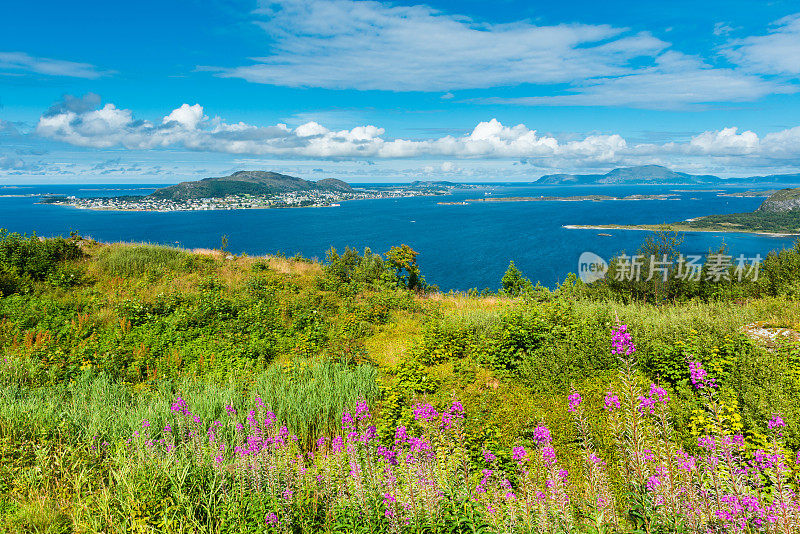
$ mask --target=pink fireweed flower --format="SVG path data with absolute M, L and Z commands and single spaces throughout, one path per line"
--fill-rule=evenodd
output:
M 166 424 L 163 430 L 164 433 L 171 433 L 172 431 L 172 427 L 168 424 Z
M 423 420 L 427 422 L 434 418 L 438 417 L 438 413 L 433 407 L 432 405 L 425 403 L 418 403 L 413 406 L 414 416 L 415 420 L 419 421 Z
M 387 462 L 391 465 L 398 465 L 397 456 L 397 452 L 384 446 L 378 444 L 377 450 L 377 454 L 381 457 Z
M 690 455 L 683 450 L 679 450 L 676 454 L 675 458 L 680 468 L 685 470 L 687 472 L 691 472 L 696 470 L 696 458 Z
M 365 430 L 361 436 L 361 440 L 365 445 L 371 441 L 376 438 L 377 434 L 377 428 L 373 425 L 369 425 Z
M 148 428 L 151 426 L 149 421 L 147 420 L 143 420 L 142 423 L 142 428 Z
M 177 413 L 189 414 L 188 408 L 186 403 L 181 397 L 177 397 L 175 401 L 171 406 L 171 410 Z
M 352 416 L 349 412 L 344 412 L 342 416 L 342 429 L 349 429 L 354 428 L 354 420 Z
M 231 405 L 226 405 L 225 408 L 228 414 L 232 416 L 236 415 L 237 413 L 236 409 Z
M 490 464 L 496 460 L 496 455 L 495 455 L 489 450 L 484 450 L 483 452 L 483 456 L 485 461 Z
M 556 454 L 554 449 L 551 445 L 547 445 L 541 449 L 542 458 L 546 465 L 550 466 L 554 464 L 556 460 Z
M 395 446 L 401 446 L 407 443 L 408 439 L 407 430 L 405 426 L 399 426 L 396 428 L 395 439 Z
M 591 462 L 595 465 L 599 467 L 601 467 L 605 466 L 605 462 L 598 456 L 594 453 L 590 453 L 588 457 Z
M 551 434 L 548 428 L 544 425 L 540 425 L 535 427 L 533 431 L 533 437 L 538 445 L 545 445 L 550 443 L 552 439 Z
M 657 487 L 661 484 L 661 480 L 657 475 L 653 475 L 653 476 L 648 477 L 646 485 L 648 490 L 651 491 L 655 491 Z
M 581 395 L 577 391 L 573 391 L 568 397 L 569 406 L 568 411 L 573 413 L 577 411 L 577 409 L 581 403 L 582 399 Z
M 636 349 L 631 336 L 627 329 L 627 325 L 623 324 L 618 324 L 612 331 L 612 354 L 624 356 L 628 356 L 634 353 Z
M 689 361 L 690 378 L 694 387 L 699 390 L 708 389 L 714 389 L 718 387 L 715 380 L 709 377 L 707 371 L 703 368 L 701 363 L 696 361 Z
M 522 446 L 518 446 L 513 448 L 513 452 L 512 456 L 513 460 L 518 461 L 518 462 L 524 460 L 527 454 L 526 449 Z
M 465 414 L 465 409 L 460 401 L 455 400 L 452 404 L 449 411 L 450 415 L 455 418 L 464 418 Z
M 712 436 L 703 436 L 698 439 L 698 446 L 705 449 L 709 451 L 716 449 L 716 439 Z
M 385 509 L 384 513 L 385 517 L 390 518 L 394 517 L 394 512 L 391 508 L 394 502 L 396 502 L 396 498 L 390 493 L 384 493 L 383 498 L 383 502 Z
M 784 420 L 777 414 L 773 414 L 772 418 L 770 420 L 767 425 L 770 430 L 786 427 Z
M 371 418 L 371 416 L 366 400 L 362 398 L 358 400 L 355 409 L 355 417 L 358 421 L 362 421 L 362 420 Z
M 659 404 L 666 406 L 667 402 L 671 399 L 665 389 L 655 384 L 651 384 L 649 395 L 647 397 L 639 396 L 640 403 L 638 408 L 639 412 L 643 414 L 647 413 L 654 414 L 655 412 L 655 407 Z
M 265 521 L 267 526 L 276 526 L 280 523 L 279 522 L 277 515 L 273 512 L 269 512 L 266 514 Z
M 276 418 L 275 414 L 271 411 L 267 411 L 265 414 L 264 427 L 270 427 L 275 422 Z
M 606 393 L 604 400 L 605 409 L 610 412 L 616 409 L 620 408 L 620 401 L 618 395 L 610 391 Z

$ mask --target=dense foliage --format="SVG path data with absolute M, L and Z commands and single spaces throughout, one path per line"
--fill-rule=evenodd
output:
M 686 225 L 691 228 L 703 229 L 741 230 L 755 232 L 778 233 L 800 233 L 800 210 L 791 210 L 789 211 L 762 211 L 704 216 L 682 224 Z
M 411 247 L 393 247 L 386 255 L 330 250 L 325 266 L 301 258 L 228 256 L 218 251 L 190 251 L 147 245 L 105 245 L 77 238 L 48 240 L 3 233 L 0 242 L 0 280 L 12 280 L 0 298 L 0 527 L 9 532 L 549 532 L 570 529 L 583 532 L 652 532 L 724 530 L 743 518 L 749 531 L 774 529 L 787 523 L 772 520 L 778 483 L 795 489 L 793 456 L 800 447 L 800 347 L 798 340 L 800 250 L 771 255 L 759 283 L 697 286 L 678 293 L 668 287 L 580 283 L 574 276 L 553 290 L 531 286 L 514 266 L 504 278 L 502 291 L 484 297 L 428 292 Z M 743 513 L 719 504 L 692 515 L 674 502 L 704 503 L 701 492 L 686 500 L 674 491 L 703 488 L 716 473 L 707 462 L 730 454 L 739 467 L 761 461 L 740 485 L 706 489 L 706 496 L 735 495 L 753 505 Z M 695 457 L 697 479 L 672 478 L 670 493 L 649 479 L 673 468 L 677 452 Z M 566 476 L 548 479 L 544 448 L 550 446 Z M 620 341 L 636 340 L 635 360 L 620 361 Z M 613 424 L 642 425 L 639 446 Z M 698 368 L 714 379 L 714 391 L 696 388 Z M 618 395 L 622 408 L 607 416 L 607 392 Z M 783 333 L 760 341 L 749 334 L 755 328 Z M 642 250 L 662 250 L 679 242 L 647 242 Z M 603 461 L 603 476 L 592 470 L 591 454 Z M 603 489 L 608 498 L 602 505 L 587 498 Z M 627 469 L 628 461 L 646 465 L 634 477 Z M 715 450 L 702 447 L 705 436 L 715 436 Z M 775 413 L 786 426 L 774 427 Z

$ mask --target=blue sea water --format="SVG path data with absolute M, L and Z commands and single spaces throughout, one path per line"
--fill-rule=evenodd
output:
M 764 199 L 721 197 L 707 189 L 676 193 L 680 200 L 605 201 L 601 202 L 491 202 L 462 205 L 438 205 L 441 201 L 451 202 L 488 196 L 545 196 L 658 194 L 690 188 L 677 186 L 537 186 L 532 184 L 491 184 L 478 189 L 458 190 L 448 196 L 346 201 L 340 207 L 186 212 L 106 212 L 37 204 L 36 196 L 0 196 L 0 229 L 44 236 L 67 235 L 72 231 L 102 241 L 139 241 L 193 248 L 219 248 L 223 234 L 228 237 L 228 248 L 232 253 L 301 255 L 323 259 L 328 248 L 369 247 L 375 252 L 385 252 L 393 245 L 405 243 L 420 253 L 418 260 L 425 278 L 442 289 L 496 288 L 511 259 L 532 280 L 551 287 L 576 270 L 579 254 L 588 250 L 608 259 L 623 251 L 636 252 L 647 234 L 641 231 L 564 229 L 564 225 L 638 224 L 677 221 L 708 214 L 753 211 Z M 724 242 L 733 256 L 744 254 L 749 257 L 793 246 L 795 238 L 726 233 L 687 233 L 682 248 L 686 254 L 702 254 Z M 32 185 L 0 188 L 0 195 L 64 194 L 84 197 L 148 194 L 162 185 L 115 185 Z

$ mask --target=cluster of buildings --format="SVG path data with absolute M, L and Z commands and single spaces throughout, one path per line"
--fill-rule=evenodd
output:
M 164 199 L 153 197 L 103 197 L 83 198 L 72 196 L 43 198 L 43 203 L 76 207 L 84 209 L 122 211 L 156 211 L 160 212 L 183 211 L 216 210 L 303 207 L 316 207 L 337 206 L 341 201 L 360 199 L 393 198 L 444 194 L 447 191 L 396 188 L 394 189 L 362 189 L 350 191 L 329 191 L 317 190 L 295 191 L 271 195 L 231 195 L 223 197 L 180 200 Z

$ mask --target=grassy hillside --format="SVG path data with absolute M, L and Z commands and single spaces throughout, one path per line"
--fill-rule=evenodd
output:
M 522 284 L 491 295 L 426 293 L 411 248 L 395 247 L 385 255 L 331 251 L 324 265 L 303 258 L 227 256 L 217 251 L 192 251 L 141 244 L 102 244 L 77 238 L 44 240 L 0 232 L 0 525 L 8 532 L 644 532 L 727 530 L 716 503 L 692 516 L 676 503 L 703 501 L 701 493 L 679 498 L 678 488 L 705 488 L 719 472 L 697 459 L 696 480 L 672 479 L 670 492 L 654 482 L 684 453 L 703 458 L 702 437 L 742 436 L 731 462 L 754 461 L 758 450 L 793 458 L 787 475 L 759 466 L 760 490 L 745 480 L 737 491 L 756 496 L 762 511 L 776 501 L 775 483 L 795 487 L 794 455 L 800 447 L 800 348 L 793 333 L 800 328 L 798 251 L 786 251 L 762 284 L 712 293 L 688 290 L 678 302 L 651 304 L 617 287 L 587 287 L 571 278 L 554 291 Z M 701 365 L 718 387 L 698 389 L 688 361 Z M 752 329 L 783 333 L 774 338 L 752 336 Z M 637 349 L 629 355 L 611 352 L 632 343 Z M 720 497 L 732 491 L 726 481 L 715 490 Z M 787 424 L 775 434 L 775 413 Z

